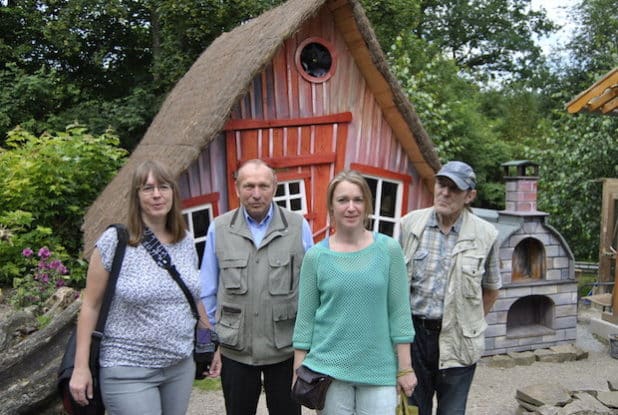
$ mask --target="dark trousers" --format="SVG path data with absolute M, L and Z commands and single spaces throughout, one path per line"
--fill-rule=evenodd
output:
M 437 415 L 454 415 L 465 414 L 468 393 L 473 379 L 476 365 L 439 370 L 439 330 L 431 330 L 424 327 L 420 324 L 417 318 L 413 318 L 414 325 L 416 333 L 414 342 L 411 349 L 413 367 L 415 371 L 418 383 L 409 402 L 419 407 L 419 415 L 432 415 L 433 397 L 435 392 L 437 400 Z
M 221 380 L 227 415 L 255 415 L 262 387 L 262 374 L 263 376 L 263 385 L 266 397 L 266 404 L 270 415 L 301 415 L 301 407 L 291 399 L 291 385 L 293 370 L 293 358 L 276 364 L 257 366 L 244 364 L 222 356 Z

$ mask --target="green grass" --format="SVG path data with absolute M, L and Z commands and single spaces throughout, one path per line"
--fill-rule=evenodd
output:
M 202 391 L 216 391 L 221 390 L 221 383 L 219 378 L 214 379 L 210 378 L 204 378 L 206 379 L 199 380 L 195 380 L 193 384 L 194 388 L 196 388 Z

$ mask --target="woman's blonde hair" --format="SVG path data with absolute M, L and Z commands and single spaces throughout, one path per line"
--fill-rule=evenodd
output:
M 186 235 L 186 224 L 182 215 L 180 196 L 178 186 L 175 180 L 166 166 L 154 160 L 146 160 L 137 166 L 133 174 L 131 185 L 131 194 L 129 200 L 128 222 L 129 240 L 129 245 L 136 246 L 141 242 L 146 226 L 142 219 L 142 209 L 139 200 L 139 192 L 141 187 L 145 184 L 148 179 L 150 173 L 158 184 L 168 184 L 172 187 L 173 196 L 172 205 L 166 219 L 166 229 L 172 236 L 172 243 L 176 243 L 182 240 Z
M 327 189 L 327 210 L 332 224 L 333 200 L 334 191 L 339 184 L 344 181 L 357 185 L 361 190 L 363 195 L 364 209 L 365 214 L 364 221 L 365 226 L 367 226 L 369 222 L 369 217 L 373 212 L 373 196 L 366 180 L 358 171 L 352 170 L 344 170 L 335 176 L 330 182 Z

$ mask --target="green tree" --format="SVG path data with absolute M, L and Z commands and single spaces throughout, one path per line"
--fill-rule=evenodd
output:
M 541 137 L 538 147 L 530 150 L 529 157 L 542 165 L 539 183 L 539 209 L 550 213 L 550 222 L 561 232 L 568 242 L 577 259 L 596 261 L 598 257 L 600 223 L 601 193 L 602 187 L 599 179 L 606 177 L 618 177 L 618 146 L 616 146 L 616 131 L 618 131 L 618 120 L 610 117 L 583 115 L 575 116 L 569 115 L 562 111 L 555 114 L 555 119 L 545 135 Z
M 557 28 L 550 22 L 543 11 L 530 10 L 530 0 L 420 0 L 421 20 L 414 30 L 417 36 L 436 46 L 454 61 L 457 66 L 471 76 L 482 81 L 490 79 L 512 77 L 516 79 L 531 77 L 536 68 L 542 65 L 543 61 L 540 47 L 534 41 L 535 37 L 547 35 Z

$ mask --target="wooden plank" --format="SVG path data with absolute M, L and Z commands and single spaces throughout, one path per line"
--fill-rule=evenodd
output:
M 291 117 L 300 117 L 300 113 L 298 101 L 299 91 L 299 84 L 301 77 L 298 73 L 295 63 L 295 53 L 298 45 L 297 36 L 292 36 L 286 44 L 287 79 L 288 87 L 289 113 Z
M 238 150 L 236 145 L 235 132 L 229 132 L 226 134 L 227 154 L 226 153 L 227 161 L 226 163 L 227 167 L 227 184 L 229 211 L 239 206 L 239 201 L 235 191 L 235 185 L 234 174 L 238 167 Z
M 603 114 L 608 114 L 613 111 L 618 107 L 618 98 L 613 98 L 612 100 L 602 106 L 600 109 Z M 618 90 L 617 88 L 614 92 L 618 95 Z
M 592 112 L 604 106 L 618 95 L 618 88 L 610 88 L 612 89 L 607 89 L 600 95 L 591 99 L 588 103 L 586 107 L 587 110 Z
M 287 84 L 287 64 L 286 62 L 287 46 L 290 42 L 285 42 L 276 53 L 273 62 L 274 94 L 273 94 L 275 113 L 275 118 L 284 119 L 290 118 L 289 109 Z
M 585 107 L 591 99 L 602 94 L 606 89 L 618 84 L 618 68 L 615 68 L 609 72 L 602 78 L 587 89 L 579 94 L 566 105 L 566 108 L 569 113 L 577 113 Z
M 332 151 L 327 153 L 320 153 L 295 156 L 289 156 L 278 158 L 263 158 L 262 160 L 272 167 L 277 169 L 304 166 L 308 166 L 326 164 L 334 163 L 336 159 L 336 154 Z
M 352 116 L 351 112 L 343 112 L 335 114 L 319 116 L 288 119 L 276 119 L 258 120 L 254 119 L 232 120 L 228 121 L 224 127 L 224 131 L 237 130 L 244 130 L 266 128 L 268 128 L 303 126 L 338 123 L 349 122 L 352 120 Z
M 612 294 L 610 293 L 606 293 L 602 294 L 599 294 L 582 297 L 583 300 L 587 300 L 595 304 L 599 305 L 603 307 L 610 307 L 612 304 Z

